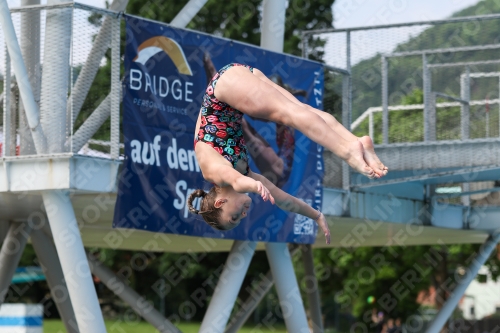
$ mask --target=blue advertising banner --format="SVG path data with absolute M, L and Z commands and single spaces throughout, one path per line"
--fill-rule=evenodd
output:
M 315 221 L 299 215 L 283 211 L 268 202 L 263 202 L 259 196 L 252 194 L 252 207 L 238 227 L 224 232 L 212 229 L 198 216 L 190 213 L 185 202 L 192 191 L 201 187 L 207 191 L 212 185 L 204 180 L 195 156 L 193 143 L 195 127 L 206 86 L 218 69 L 232 62 L 250 65 L 260 70 L 272 80 L 301 100 L 318 109 L 322 109 L 323 71 L 321 64 L 291 56 L 268 51 L 254 46 L 140 19 L 125 15 L 126 23 L 125 75 L 123 83 L 123 131 L 125 143 L 125 159 L 120 177 L 113 226 L 119 228 L 131 228 L 149 231 L 240 240 L 304 243 L 314 243 L 317 230 Z M 301 199 L 316 208 L 321 208 L 323 167 L 322 148 L 294 129 L 250 118 L 245 116 L 244 132 L 251 157 L 250 167 L 253 171 L 264 175 L 283 190 Z M 275 172 L 264 156 L 251 147 L 258 143 L 273 148 L 267 152 L 282 161 L 280 172 Z

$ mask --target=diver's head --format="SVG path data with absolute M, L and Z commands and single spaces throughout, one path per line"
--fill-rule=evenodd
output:
M 215 229 L 222 230 L 230 230 L 239 224 L 242 219 L 246 217 L 251 204 L 251 198 L 245 194 L 237 192 L 230 186 L 226 187 L 213 186 L 208 193 L 200 189 L 194 191 L 189 197 L 187 202 L 189 210 L 193 213 L 201 215 L 206 222 Z M 192 204 L 195 198 L 201 197 L 200 210 L 196 210 Z

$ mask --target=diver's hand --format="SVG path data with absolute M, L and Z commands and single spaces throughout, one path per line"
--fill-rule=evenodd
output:
M 327 222 L 323 214 L 321 213 L 319 217 L 316 221 L 319 227 L 321 228 L 325 235 L 326 243 L 326 244 L 330 244 L 330 230 L 329 230 Z
M 255 193 L 256 193 L 260 195 L 264 201 L 268 201 L 269 200 L 272 204 L 276 204 L 275 203 L 274 197 L 271 194 L 269 190 L 259 181 L 255 181 L 256 185 L 256 189 Z

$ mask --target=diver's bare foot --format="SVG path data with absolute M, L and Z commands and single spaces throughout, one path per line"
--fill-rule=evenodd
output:
M 364 136 L 358 139 L 362 143 L 364 150 L 364 159 L 369 166 L 380 176 L 385 176 L 388 172 L 388 168 L 380 161 L 375 152 L 373 143 L 372 139 L 368 136 Z
M 359 141 L 353 141 L 349 142 L 347 157 L 345 161 L 356 171 L 366 176 L 371 179 L 375 178 L 379 178 L 378 174 L 367 164 L 364 158 L 364 151 L 363 144 Z

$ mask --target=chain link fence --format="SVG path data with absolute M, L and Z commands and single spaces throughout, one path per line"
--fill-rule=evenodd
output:
M 39 120 L 46 142 L 43 151 L 36 150 L 22 102 L 19 97 L 19 88 L 6 47 L 7 36 L 0 29 L 0 72 L 1 76 L 0 131 L 1 156 L 29 155 L 82 154 L 108 158 L 119 158 L 119 104 L 121 91 L 119 78 L 120 68 L 120 39 L 121 17 L 114 12 L 100 9 L 76 3 L 67 3 L 58 5 L 37 5 L 11 9 L 11 15 L 29 78 L 35 101 L 39 109 Z

